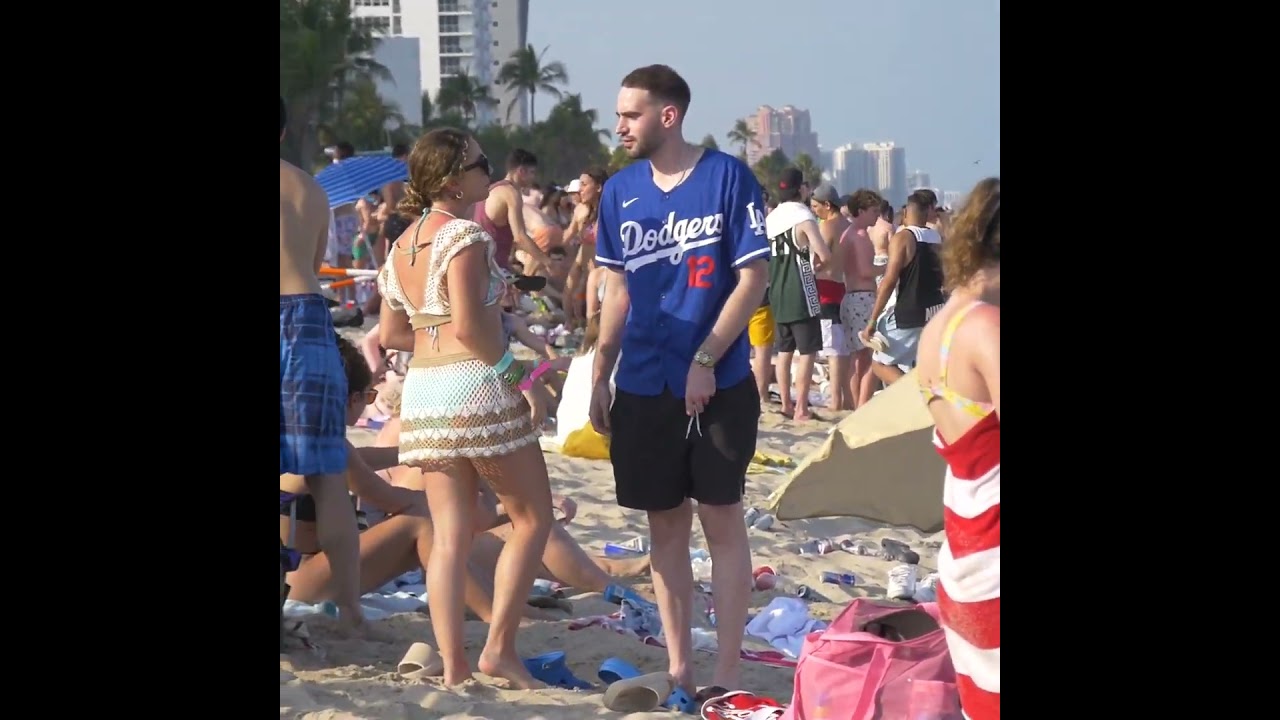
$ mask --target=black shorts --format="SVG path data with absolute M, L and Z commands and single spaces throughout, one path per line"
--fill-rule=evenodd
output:
M 800 321 L 788 323 L 777 323 L 776 332 L 775 350 L 780 353 L 788 353 L 797 352 L 802 355 L 808 355 L 817 354 L 822 348 L 822 336 L 820 319 L 815 317 Z
M 717 391 L 691 428 L 684 401 L 665 388 L 659 396 L 636 395 L 617 389 L 610 414 L 611 433 L 610 454 L 615 477 L 617 501 L 623 507 L 648 511 L 662 511 L 678 508 L 688 497 L 708 505 L 731 505 L 742 500 L 745 488 L 746 471 L 755 451 L 760 411 L 760 402 L 754 378 L 749 375 L 737 385 Z

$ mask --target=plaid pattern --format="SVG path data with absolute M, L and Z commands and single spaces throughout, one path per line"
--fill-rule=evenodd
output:
M 280 359 L 281 363 L 280 430 L 280 472 L 308 476 L 344 473 L 347 465 L 346 432 L 346 414 L 348 391 L 345 371 L 338 351 L 330 313 L 323 296 L 316 294 L 280 295 Z

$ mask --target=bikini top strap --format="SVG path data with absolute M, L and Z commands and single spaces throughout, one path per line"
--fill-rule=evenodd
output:
M 421 216 L 415 225 L 414 233 L 411 239 L 411 244 L 408 252 L 410 256 L 410 263 L 411 267 L 415 264 L 416 256 L 421 249 L 417 242 L 418 236 L 422 226 L 430 210 L 425 208 Z
M 979 300 L 975 300 L 955 313 L 949 320 L 945 327 L 941 341 L 939 383 L 943 388 L 947 388 L 948 363 L 952 340 L 959 326 L 970 311 L 984 303 Z

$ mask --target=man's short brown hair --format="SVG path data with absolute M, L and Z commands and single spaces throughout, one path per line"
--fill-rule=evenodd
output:
M 851 214 L 856 216 L 860 211 L 870 209 L 875 209 L 879 211 L 884 201 L 882 197 L 876 192 L 872 190 L 863 188 L 858 190 L 851 195 L 847 204 L 847 208 Z
M 622 81 L 621 87 L 645 90 L 661 102 L 676 106 L 679 111 L 682 119 L 687 112 L 691 99 L 691 90 L 686 81 L 672 68 L 663 64 L 656 64 L 638 68 L 630 72 Z
M 938 203 L 937 195 L 931 189 L 923 188 L 913 192 L 908 200 L 927 209 L 936 207 Z

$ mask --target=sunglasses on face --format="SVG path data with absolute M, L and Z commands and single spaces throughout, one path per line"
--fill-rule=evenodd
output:
M 369 389 L 362 392 L 353 393 L 353 396 L 362 397 L 366 404 L 372 404 L 376 399 L 378 395 L 378 391 L 375 389 Z
M 479 168 L 483 171 L 486 176 L 491 175 L 491 167 L 488 159 L 486 155 L 482 154 L 474 162 L 463 165 L 461 169 L 463 173 Z

